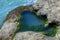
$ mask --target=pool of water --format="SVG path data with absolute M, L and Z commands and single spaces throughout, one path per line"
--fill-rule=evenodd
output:
M 37 1 L 33 0 L 0 0 L 0 28 L 1 26 L 1 25 L 5 19 L 7 14 L 8 14 L 8 12 L 16 8 L 16 7 L 23 6 L 32 5 Z
M 22 13 L 22 20 L 21 21 L 26 24 L 30 26 L 36 26 L 41 25 L 40 21 L 42 20 L 40 20 L 31 12 L 26 11 Z
M 23 31 L 39 31 L 43 30 L 44 26 L 44 21 L 40 19 L 35 15 L 33 15 L 35 14 L 29 11 L 25 11 L 21 13 L 22 17 L 19 21 L 20 23 L 19 27 L 21 28 L 18 30 L 18 32 Z
M 20 20 L 19 21 L 20 25 L 18 27 L 17 33 L 18 32 L 30 31 L 39 32 L 44 32 L 42 33 L 48 36 L 55 36 L 57 32 L 56 28 L 52 28 L 54 27 L 50 28 L 48 26 L 46 27 L 44 26 L 45 24 L 44 18 L 43 20 L 39 18 L 33 13 L 29 11 L 23 11 L 21 14 L 22 16 Z

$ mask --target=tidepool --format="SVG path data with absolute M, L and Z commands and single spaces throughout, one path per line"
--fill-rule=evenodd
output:
M 45 24 L 46 20 L 43 20 L 36 16 L 33 12 L 27 11 L 23 11 L 21 14 L 22 17 L 19 21 L 20 25 L 18 25 L 17 32 L 30 31 L 38 32 L 42 32 L 46 34 L 47 35 L 51 36 L 55 36 L 57 31 L 57 27 L 53 27 L 55 28 L 51 27 L 53 28 L 45 27 L 46 22 Z M 2 25 L 4 20 L 5 20 L 6 17 L 8 13 L 9 12 L 14 9 L 20 6 L 24 6 L 33 5 L 35 2 L 35 0 L 0 0 L 0 29 Z M 43 17 L 43 19 L 44 19 L 44 18 Z
M 29 31 L 34 31 L 38 32 L 42 31 L 45 27 L 44 27 L 46 23 L 46 20 L 43 20 L 37 17 L 34 12 L 27 11 L 23 11 L 22 13 L 21 11 L 21 16 L 22 16 L 20 20 L 19 19 L 20 26 L 19 24 L 20 30 L 19 28 L 18 32 Z
M 52 25 L 52 28 L 47 27 L 49 26 L 46 27 L 45 25 L 47 22 L 47 20 L 43 18 L 44 19 L 42 19 L 37 16 L 36 15 L 34 12 L 27 11 L 23 11 L 23 13 L 22 11 L 20 15 L 22 16 L 20 20 L 17 22 L 21 23 L 18 25 L 18 28 L 16 32 L 20 32 L 29 31 L 39 32 L 37 33 L 41 32 L 46 35 L 49 36 L 55 36 L 57 32 L 57 26 L 53 27 Z

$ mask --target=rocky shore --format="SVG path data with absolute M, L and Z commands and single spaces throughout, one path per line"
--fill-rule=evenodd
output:
M 0 30 L 0 40 L 60 40 L 60 5 L 59 6 L 60 0 L 37 0 L 37 1 L 34 5 L 26 6 L 22 6 L 15 9 L 9 12 L 3 24 L 1 29 Z M 48 24 L 51 23 L 53 22 L 51 21 L 57 21 L 54 23 L 58 22 L 57 23 L 59 26 L 58 27 L 58 31 L 55 37 L 52 37 L 41 34 L 43 33 L 38 33 L 29 31 L 25 32 L 20 32 L 16 33 L 16 31 L 18 27 L 19 23 L 18 20 L 20 19 L 21 15 L 20 16 L 21 11 L 24 11 L 22 10 L 27 10 L 32 11 L 32 10 L 36 11 L 38 16 L 45 15 L 46 15 L 46 17 L 48 20 Z
M 32 6 L 23 6 L 19 7 L 9 12 L 5 20 L 1 29 L 0 30 L 0 40 L 13 40 L 14 36 L 19 24 L 18 20 L 19 20 L 21 16 L 20 13 L 21 11 L 25 10 L 29 10 L 33 11 L 29 8 Z
M 36 4 L 32 6 L 36 9 L 40 9 L 39 10 L 37 13 L 37 15 L 47 15 L 48 22 L 51 23 L 53 21 L 59 22 L 57 24 L 59 25 L 58 28 L 57 38 L 59 38 L 56 40 L 60 40 L 60 30 L 59 32 L 60 28 L 60 4 L 59 5 L 60 1 L 60 0 L 37 0 Z M 50 40 L 51 40 L 51 39 L 50 38 Z
M 60 23 L 60 4 L 59 6 L 60 0 L 37 0 L 37 3 L 36 1 L 35 5 L 32 6 L 36 9 L 40 9 L 39 10 L 37 13 L 37 15 L 47 15 L 48 20 L 49 22 L 54 21 L 52 20 L 59 21 Z

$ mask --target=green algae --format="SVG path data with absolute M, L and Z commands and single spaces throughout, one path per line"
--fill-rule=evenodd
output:
M 45 27 L 46 29 L 45 24 L 48 24 L 48 19 L 46 17 L 46 19 L 42 17 L 37 15 L 37 11 L 36 13 L 33 9 L 33 11 L 27 10 L 33 13 L 38 19 L 43 21 L 43 24 L 41 25 L 29 27 L 29 26 L 25 24 L 20 21 L 22 17 L 21 13 L 23 12 L 20 12 L 20 20 L 19 18 L 17 22 L 20 24 L 17 26 L 16 32 L 15 30 L 14 36 L 17 34 L 15 33 L 27 31 L 31 31 L 39 33 L 43 32 L 42 33 L 42 34 L 53 37 L 56 36 L 57 30 L 58 30 L 58 26 L 56 24 L 55 27 L 51 26 L 53 27 L 48 29 L 51 31 L 44 31 Z M 26 10 L 21 10 L 24 11 L 28 11 Z M 22 27 L 20 26 L 23 25 Z M 24 29 L 21 29 L 22 28 Z
M 56 36 L 58 28 L 58 26 L 56 24 L 55 27 L 49 29 L 51 30 L 49 32 L 45 31 L 43 31 L 43 35 L 44 33 L 45 35 L 53 37 Z
M 46 32 L 48 31 L 43 31 L 45 27 L 45 24 L 48 24 L 48 20 L 46 19 L 47 20 L 41 19 L 45 22 L 41 25 L 40 24 L 38 28 L 38 26 L 33 26 L 30 28 L 28 28 L 28 25 L 21 23 L 20 19 L 18 20 L 19 24 L 18 27 L 15 33 L 16 34 L 18 32 L 30 31 L 37 32 L 37 33 L 42 32 L 42 34 L 53 37 L 56 36 L 57 31 L 58 29 L 56 24 L 55 27 L 50 28 L 50 31 Z M 22 24 L 25 26 L 21 27 L 24 29 L 20 29 Z M 37 15 L 37 17 L 38 17 L 38 16 Z M 22 17 L 21 16 L 21 18 L 22 18 Z M 40 20 L 40 17 L 39 18 Z M 41 27 L 40 28 L 40 26 L 41 26 Z
M 22 31 L 32 31 L 39 32 L 44 29 L 45 24 L 49 21 L 45 20 L 41 20 L 43 21 L 43 24 L 41 25 L 29 27 L 28 25 L 24 24 L 19 20 L 18 22 L 20 23 L 20 24 L 18 30 L 22 32 Z M 35 16 L 37 16 L 37 17 L 40 21 L 40 17 L 39 19 L 38 16 L 36 14 Z M 23 28 L 23 30 L 21 29 L 19 29 L 19 28 Z M 35 13 L 37 12 L 32 12 Z M 22 27 L 20 26 L 23 25 Z M 40 28 L 40 26 L 41 26 L 41 27 Z

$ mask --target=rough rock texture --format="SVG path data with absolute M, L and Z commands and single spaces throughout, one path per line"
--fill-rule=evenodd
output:
M 14 33 L 16 30 L 19 23 L 18 22 L 18 18 L 19 20 L 21 16 L 20 13 L 21 11 L 26 10 L 30 10 L 32 8 L 29 8 L 30 6 L 25 7 L 27 6 L 21 6 L 23 7 L 19 7 L 9 12 L 5 20 L 1 29 L 0 30 L 0 40 L 13 40 Z
M 10 22 L 12 23 L 7 23 L 3 25 L 2 29 L 0 31 L 0 36 L 1 40 L 7 40 L 5 39 L 10 38 L 10 35 L 11 37 L 14 31 L 15 31 L 17 26 L 16 27 L 16 23 L 14 23 Z
M 17 27 L 18 23 L 18 22 L 14 20 L 17 20 L 17 16 L 13 14 L 11 14 L 9 19 L 7 21 L 6 19 L 1 29 L 0 30 L 0 40 L 11 40 L 14 33 Z M 8 17 L 9 17 L 9 16 L 8 15 Z
M 35 7 L 33 8 L 40 9 L 37 13 L 39 14 L 37 15 L 42 15 L 46 14 L 49 21 L 50 22 L 54 20 L 59 21 L 60 21 L 60 0 L 37 0 L 36 4 L 32 7 Z
M 28 32 L 29 31 L 25 32 L 20 32 L 16 34 L 13 40 L 58 40 L 58 38 L 56 37 L 50 37 L 40 34 L 42 33 L 30 32 L 32 31 Z
M 21 32 L 17 33 L 14 39 L 15 40 L 44 40 L 42 39 L 46 40 L 44 38 L 44 35 L 33 32 Z
M 4 23 L 1 29 L 0 30 L 0 40 L 60 40 L 60 27 L 59 25 L 58 29 L 59 27 L 58 32 L 56 37 L 50 37 L 40 34 L 33 32 L 22 32 L 16 33 L 15 37 L 13 38 L 15 39 L 10 39 L 13 37 L 11 37 L 14 33 L 16 29 L 17 25 L 17 22 L 19 14 L 23 9 L 26 10 L 27 10 L 27 9 L 32 11 L 33 9 L 28 7 L 23 7 L 19 8 L 19 6 L 17 9 L 10 12 L 9 11 L 9 16 L 8 14 L 7 18 Z M 33 8 L 35 9 L 39 9 L 39 12 L 38 10 L 37 15 L 47 15 L 48 21 L 51 22 L 54 20 L 59 21 L 60 23 L 60 0 L 37 0 L 36 4 L 33 5 Z
M 38 10 L 37 15 L 47 15 L 47 18 L 49 23 L 53 21 L 57 21 L 60 22 L 60 0 L 37 0 L 36 4 L 33 5 L 34 10 L 35 9 L 39 9 L 39 12 Z M 60 40 L 60 26 L 58 26 L 58 32 L 56 38 L 57 36 L 57 40 Z M 48 38 L 51 40 L 53 38 Z M 46 36 L 46 38 L 47 38 L 47 37 Z

